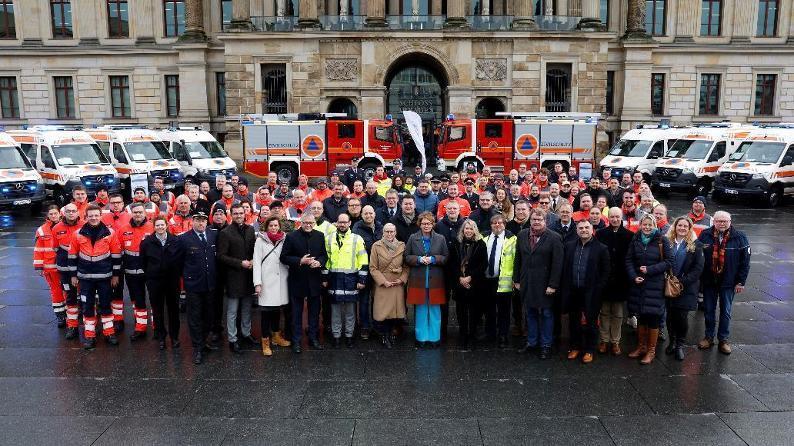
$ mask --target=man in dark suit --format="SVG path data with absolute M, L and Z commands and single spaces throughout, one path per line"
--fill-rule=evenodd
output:
M 550 359 L 554 328 L 554 310 L 555 296 L 560 287 L 561 283 L 564 249 L 561 237 L 557 233 L 546 228 L 545 212 L 535 208 L 530 214 L 530 229 L 523 230 L 517 238 L 513 277 L 514 286 L 520 292 L 526 310 L 528 335 L 526 345 L 519 351 L 525 353 L 540 347 L 540 359 Z
M 316 222 L 314 215 L 310 213 L 304 213 L 301 217 L 301 229 L 287 234 L 280 257 L 280 261 L 289 267 L 288 284 L 288 291 L 292 312 L 292 352 L 301 354 L 301 343 L 303 331 L 303 315 L 304 301 L 308 301 L 309 342 L 313 349 L 322 349 L 319 339 L 319 319 L 321 303 L 321 295 L 323 278 L 321 273 L 326 264 L 327 254 L 324 235 L 319 231 L 313 230 Z
M 400 212 L 399 203 L 399 196 L 397 192 L 393 190 L 388 190 L 385 195 L 385 205 L 379 209 L 375 208 L 376 214 L 376 221 L 382 224 L 388 223 Z
M 181 266 L 187 305 L 187 316 L 190 335 L 193 348 L 193 359 L 195 364 L 200 364 L 203 359 L 203 352 L 210 350 L 217 350 L 218 347 L 206 341 L 212 312 L 216 274 L 216 251 L 217 231 L 207 228 L 208 216 L 203 212 L 198 212 L 192 215 L 192 230 L 186 232 L 179 236 L 179 262 Z
M 351 165 L 345 169 L 342 175 L 342 182 L 346 185 L 349 190 L 353 191 L 353 184 L 357 181 L 364 181 L 365 176 L 363 170 L 358 168 L 359 159 L 355 157 L 351 159 Z
M 567 243 L 576 239 L 576 225 L 572 218 L 573 214 L 572 207 L 570 204 L 566 203 L 559 207 L 558 213 L 559 218 L 552 226 L 548 227 L 562 237 L 563 243 Z

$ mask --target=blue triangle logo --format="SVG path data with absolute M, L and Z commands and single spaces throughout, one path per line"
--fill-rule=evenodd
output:
M 311 151 L 318 151 L 320 150 L 319 146 L 315 140 L 310 140 L 308 147 L 308 150 Z
M 529 138 L 525 138 L 521 146 L 521 149 L 524 151 L 529 151 L 533 150 L 533 146 Z

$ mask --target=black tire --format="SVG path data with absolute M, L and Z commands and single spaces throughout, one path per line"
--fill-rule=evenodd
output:
M 707 196 L 711 189 L 711 184 L 707 181 L 701 181 L 696 184 L 694 189 L 693 190 L 693 197 L 696 196 Z
M 374 161 L 366 161 L 360 165 L 360 170 L 361 168 L 364 174 L 364 179 L 366 183 L 373 178 L 377 167 L 379 167 L 382 165 L 378 162 Z
M 769 208 L 773 208 L 779 206 L 783 199 L 783 189 L 779 186 L 774 186 L 765 200 L 764 205 Z
M 54 203 L 60 207 L 62 207 L 69 203 L 71 199 L 62 188 L 57 188 L 53 190 L 53 197 Z
M 298 175 L 298 171 L 297 167 L 293 164 L 289 163 L 284 163 L 280 164 L 274 164 L 272 171 L 276 172 L 279 182 L 286 181 L 292 186 L 297 185 Z

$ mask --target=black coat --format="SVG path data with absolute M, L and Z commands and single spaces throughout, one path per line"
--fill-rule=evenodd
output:
M 549 227 L 549 228 L 561 236 L 563 243 L 567 243 L 576 240 L 578 237 L 576 231 L 576 224 L 573 220 L 569 223 L 567 232 L 564 232 L 562 223 L 558 220 L 556 223 Z
M 380 209 L 386 207 L 386 203 L 384 198 L 377 193 L 370 195 L 365 193 L 360 199 L 362 207 L 369 205 L 373 207 L 376 212 Z
M 641 232 L 636 233 L 629 246 L 625 263 L 631 286 L 628 307 L 629 313 L 639 315 L 655 315 L 660 317 L 663 313 L 665 304 L 664 289 L 664 273 L 672 266 L 672 250 L 669 242 L 658 230 L 652 240 L 645 247 L 640 240 Z M 636 284 L 635 279 L 641 276 L 646 280 L 641 284 Z M 647 274 L 641 274 L 639 269 L 642 265 L 647 267 Z M 663 249 L 664 257 L 662 260 L 660 251 L 660 243 Z
M 252 295 L 254 291 L 252 269 L 244 269 L 240 263 L 244 260 L 252 261 L 253 257 L 254 247 L 256 239 L 255 230 L 249 225 L 243 225 L 241 229 L 237 224 L 231 223 L 218 234 L 218 260 L 221 268 L 225 273 L 227 293 L 230 298 L 237 298 Z
M 396 228 L 397 233 L 396 238 L 400 241 L 407 243 L 408 238 L 413 234 L 419 231 L 418 223 L 415 216 L 411 224 L 406 223 L 405 219 L 400 211 L 390 222 L 394 224 Z
M 347 212 L 348 204 L 348 198 L 342 197 L 340 201 L 337 202 L 333 196 L 331 196 L 323 200 L 324 216 L 329 222 L 334 223 L 336 222 L 339 215 L 344 212 Z
M 179 255 L 179 249 L 177 236 L 167 232 L 166 242 L 164 246 L 160 243 L 155 234 L 151 234 L 142 241 L 140 247 L 140 254 L 145 277 L 147 281 L 159 281 L 165 279 L 176 282 L 179 276 L 178 265 L 175 265 L 174 261 Z
M 669 308 L 693 311 L 697 309 L 697 301 L 700 288 L 700 280 L 703 270 L 705 261 L 703 251 L 703 246 L 700 241 L 696 241 L 695 252 L 686 251 L 686 258 L 680 274 L 676 275 L 684 287 L 681 295 L 677 298 L 667 299 L 667 304 Z
M 376 221 L 384 225 L 390 221 L 391 217 L 389 214 L 389 210 L 387 206 L 384 206 L 378 209 L 375 209 L 376 213 Z M 400 213 L 400 209 L 399 206 L 394 209 L 396 214 Z
M 470 214 L 469 219 L 475 221 L 480 232 L 483 236 L 487 236 L 491 231 L 491 218 L 499 213 L 495 207 L 491 207 L 487 211 L 481 208 L 476 209 Z
M 546 288 L 560 289 L 564 256 L 564 249 L 561 237 L 555 232 L 548 230 L 543 232 L 533 251 L 530 244 L 530 229 L 525 229 L 518 234 L 517 239 L 513 278 L 513 283 L 520 283 L 520 294 L 526 308 L 551 308 L 557 295 L 546 295 Z
M 606 288 L 606 292 L 602 295 L 602 300 L 613 302 L 621 302 L 627 300 L 630 284 L 625 265 L 626 257 L 628 250 L 634 234 L 621 225 L 618 230 L 614 231 L 609 227 L 604 228 L 596 232 L 596 238 L 607 247 L 610 258 L 610 270 Z
M 284 243 L 280 257 L 280 261 L 289 267 L 288 284 L 288 291 L 291 298 L 317 297 L 321 294 L 323 278 L 321 272 L 327 261 L 327 255 L 324 236 L 321 232 L 314 230 L 308 232 L 301 229 L 287 234 Z M 300 259 L 307 254 L 313 257 L 322 264 L 320 268 L 311 268 L 307 265 L 300 265 Z
M 575 255 L 577 247 L 580 243 L 578 240 L 565 243 L 565 253 L 562 278 L 561 296 L 564 308 L 569 312 L 576 312 L 580 310 L 585 310 L 588 320 L 597 319 L 601 306 L 603 292 L 607 284 L 610 270 L 610 258 L 608 248 L 594 238 L 590 243 L 584 285 L 585 291 L 584 295 L 573 295 L 572 290 L 574 283 L 574 271 Z
M 371 248 L 374 243 L 382 238 L 383 225 L 376 221 L 374 223 L 374 228 L 365 225 L 363 221 L 358 221 L 353 225 L 352 230 L 353 233 L 361 236 L 364 241 L 366 250 L 368 255 L 371 253 Z
M 209 228 L 205 232 L 206 244 L 202 242 L 197 234 L 192 229 L 178 236 L 179 246 L 179 254 L 176 264 L 181 266 L 184 288 L 187 293 L 202 293 L 212 291 L 216 285 L 216 248 L 218 232 Z
M 465 272 L 462 264 L 465 253 L 462 250 L 462 245 L 456 238 L 452 246 L 454 251 L 450 251 L 450 256 L 454 261 L 449 268 L 452 272 L 448 281 L 455 281 L 447 285 L 454 288 L 454 299 L 460 302 L 467 302 L 471 303 L 484 300 L 486 296 L 484 293 L 485 289 L 485 274 L 488 265 L 487 250 L 484 240 L 479 240 L 474 243 L 471 253 L 465 266 Z M 471 288 L 467 289 L 460 285 L 459 279 L 467 276 L 472 276 Z

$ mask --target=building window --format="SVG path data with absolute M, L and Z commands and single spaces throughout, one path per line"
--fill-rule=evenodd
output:
M 70 76 L 57 76 L 53 78 L 54 80 L 54 86 L 56 109 L 56 117 L 62 119 L 75 119 L 75 108 L 73 82 L 73 78 Z
M 479 119 L 492 119 L 497 117 L 496 114 L 505 111 L 504 103 L 500 99 L 493 97 L 487 97 L 479 101 L 475 109 L 475 117 Z
M 179 77 L 178 75 L 166 75 L 165 78 L 166 100 L 167 117 L 178 117 L 180 106 Z
M 699 115 L 719 115 L 720 85 L 720 74 L 701 74 L 701 81 L 699 107 Z
M 8 119 L 9 118 L 20 118 L 16 77 L 0 77 L 0 117 Z
M 221 6 L 221 29 L 224 30 L 230 27 L 233 16 L 232 0 L 220 0 Z
M 773 37 L 776 35 L 779 6 L 779 0 L 760 0 L 757 24 L 757 36 L 762 37 Z
M 722 0 L 702 0 L 701 23 L 701 36 L 720 36 L 721 32 L 721 22 Z
M 607 115 L 614 115 L 614 79 L 615 71 L 607 71 L 606 97 L 606 111 Z
M 601 22 L 605 27 L 609 27 L 609 12 L 610 0 L 600 0 L 599 5 L 599 17 Z
M 183 34 L 185 29 L 185 4 L 184 0 L 165 0 L 163 3 L 164 10 L 165 37 L 177 37 Z
M 664 115 L 665 78 L 665 74 L 661 73 L 653 73 L 651 80 L 651 109 L 652 115 L 657 116 Z
M 125 38 L 129 37 L 129 25 L 128 4 L 128 0 L 107 0 L 108 26 L 108 36 L 111 38 Z
M 262 107 L 263 113 L 272 113 L 276 114 L 283 113 L 287 113 L 288 109 L 287 102 L 286 69 L 286 64 L 271 64 L 262 66 L 262 87 L 263 85 L 262 98 L 263 102 Z
M 770 116 L 774 114 L 774 102 L 777 76 L 774 74 L 758 74 L 756 81 L 755 96 L 754 115 L 759 116 Z
M 651 35 L 656 36 L 664 36 L 666 31 L 665 29 L 666 15 L 666 8 L 667 0 L 646 0 L 646 32 Z
M 50 0 L 50 7 L 51 13 L 53 38 L 58 39 L 71 39 L 73 36 L 73 26 L 70 0 Z
M 13 0 L 0 0 L 0 39 L 16 39 L 15 24 L 14 7 Z
M 546 75 L 546 112 L 571 112 L 571 64 L 548 64 Z
M 226 95 L 225 76 L 225 72 L 216 72 L 216 92 L 217 108 L 217 112 L 219 116 L 226 116 Z
M 110 90 L 112 113 L 112 117 L 117 118 L 124 118 L 131 117 L 129 78 L 128 76 L 110 76 Z

